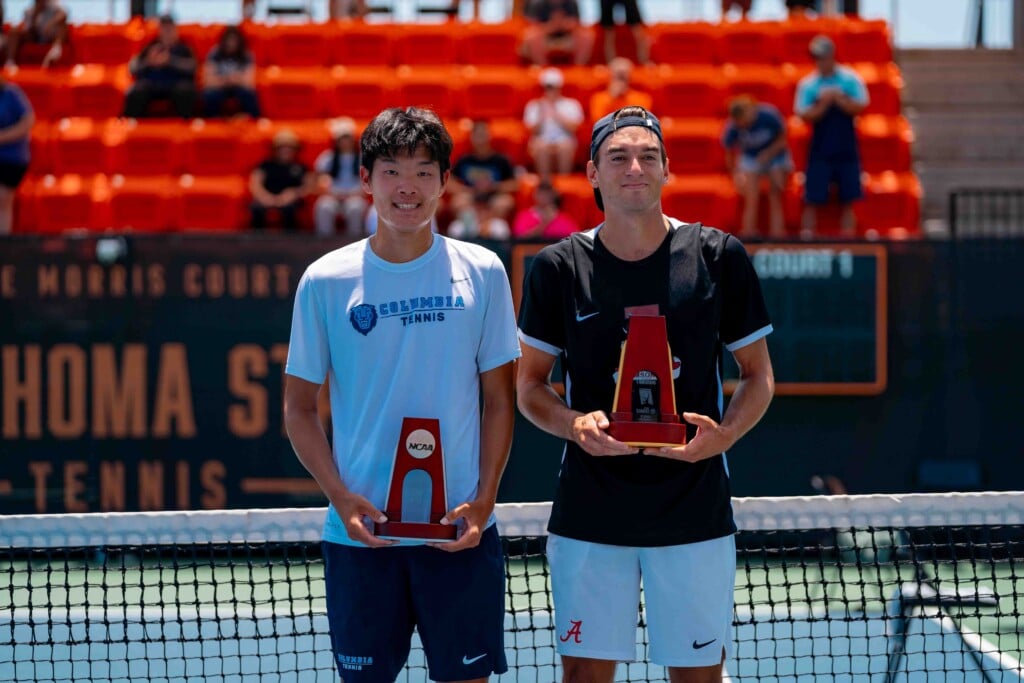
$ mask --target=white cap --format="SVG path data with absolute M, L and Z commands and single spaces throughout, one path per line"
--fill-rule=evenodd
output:
M 549 86 L 562 87 L 564 80 L 563 74 L 559 69 L 550 67 L 541 71 L 539 78 L 539 83 L 543 86 Z

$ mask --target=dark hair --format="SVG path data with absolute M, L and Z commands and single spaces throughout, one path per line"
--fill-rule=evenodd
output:
M 632 105 L 621 108 L 615 112 L 613 118 L 614 122 L 624 118 L 648 118 L 649 112 L 644 107 Z M 666 163 L 667 159 L 667 152 L 660 135 L 655 135 L 659 140 L 659 144 L 662 163 Z M 595 148 L 593 154 L 593 161 L 596 166 L 599 161 L 599 148 Z
M 430 160 L 438 163 L 442 174 L 450 170 L 453 141 L 441 120 L 432 110 L 414 107 L 386 109 L 376 116 L 363 131 L 360 140 L 361 165 L 371 173 L 375 161 L 379 158 L 392 158 L 400 152 L 412 155 L 421 147 L 425 148 Z
M 552 196 L 554 205 L 559 209 L 561 209 L 563 198 L 561 194 L 554 185 L 547 181 L 541 181 L 538 185 L 535 191 L 535 194 L 539 192 L 546 191 Z
M 238 26 L 226 26 L 222 32 L 218 40 L 217 46 L 220 58 L 232 58 L 241 60 L 245 57 L 247 50 L 245 36 Z M 229 36 L 233 35 L 237 37 L 237 48 L 232 52 L 228 52 L 225 45 Z

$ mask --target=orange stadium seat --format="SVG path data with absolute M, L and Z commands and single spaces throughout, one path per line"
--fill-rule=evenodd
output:
M 485 69 L 468 66 L 463 68 L 463 102 L 460 110 L 467 116 L 473 118 L 490 119 L 514 117 L 522 118 L 526 102 L 532 95 L 536 87 L 536 78 L 523 70 L 515 68 L 492 67 Z
M 651 50 L 651 59 L 658 64 L 684 64 L 707 65 L 714 63 L 718 55 L 718 46 L 717 42 L 719 30 L 718 26 L 701 22 L 689 22 L 685 23 L 663 23 L 651 25 L 650 36 L 652 41 Z
M 311 168 L 317 156 L 331 145 L 327 119 L 279 120 L 270 121 L 263 118 L 256 126 L 249 126 L 245 136 L 245 153 L 250 155 L 250 162 L 246 170 L 246 178 L 253 167 L 269 156 L 271 149 L 271 140 L 277 131 L 286 128 L 295 133 L 301 142 L 298 159 Z
M 901 111 L 900 94 L 903 87 L 903 79 L 897 66 L 892 63 L 882 65 L 859 62 L 852 65 L 865 81 L 871 101 L 865 111 L 870 114 L 882 114 L 892 116 L 899 115 Z
M 813 68 L 813 61 L 808 51 L 810 42 L 816 35 L 823 34 L 827 35 L 838 43 L 840 31 L 840 24 L 835 20 L 824 18 L 816 19 L 795 19 L 784 22 L 781 28 L 781 61 L 792 63 L 805 68 Z M 840 61 L 846 61 L 846 57 L 839 52 L 837 56 Z
M 489 120 L 492 140 L 492 146 L 498 151 L 508 156 L 513 165 L 524 165 L 528 163 L 528 157 L 526 149 L 529 136 L 522 119 L 509 117 Z
M 720 68 L 708 66 L 677 66 L 660 69 L 662 88 L 660 92 L 654 92 L 654 110 L 659 116 L 678 117 L 722 117 L 726 109 L 725 81 Z
M 262 66 L 307 67 L 317 66 L 322 67 L 331 63 L 331 43 L 338 38 L 334 23 L 318 24 L 278 24 L 271 26 L 247 24 L 245 30 L 247 35 L 251 35 L 256 63 Z
M 394 64 L 393 45 L 396 29 L 394 25 L 344 21 L 337 24 L 337 32 L 330 45 L 332 65 L 340 65 L 385 66 Z
M 456 32 L 457 58 L 460 63 L 479 66 L 515 66 L 519 64 L 518 46 L 525 26 L 522 22 L 511 21 L 497 24 L 470 23 L 461 25 Z
M 177 190 L 179 196 L 175 204 L 176 214 L 174 222 L 176 228 L 185 231 L 199 230 L 208 231 L 239 231 L 245 227 L 247 218 L 246 205 L 248 194 L 246 178 L 235 176 L 197 176 L 185 175 L 180 178 Z
M 562 210 L 574 219 L 582 230 L 589 229 L 604 221 L 603 214 L 597 207 L 594 197 L 593 188 L 588 179 L 583 174 L 573 174 L 571 175 L 553 175 L 552 183 L 562 197 Z M 532 201 L 533 191 L 531 190 L 529 195 Z
M 401 66 L 396 69 L 397 93 L 398 100 L 404 106 L 421 106 L 431 109 L 443 118 L 451 118 L 459 115 L 463 99 L 460 93 L 462 82 L 459 71 L 451 68 Z
M 883 20 L 850 20 L 843 23 L 836 51 L 843 61 L 854 62 L 871 62 L 879 64 L 892 63 L 893 55 L 888 24 Z
M 913 140 L 913 134 L 909 125 L 905 118 L 866 114 L 856 118 L 857 133 L 861 159 L 864 170 L 870 173 L 876 173 L 887 171 L 908 172 L 911 168 L 911 156 L 910 151 Z
M 71 69 L 66 87 L 68 103 L 66 109 L 67 115 L 103 118 L 118 116 L 123 112 L 124 102 L 124 93 L 130 81 L 127 66 L 111 67 L 91 64 L 87 65 L 80 64 Z
M 43 175 L 52 172 L 52 144 L 53 126 L 47 121 L 37 120 L 30 131 L 30 154 L 31 162 L 28 169 L 28 175 Z
M 322 117 L 328 114 L 328 96 L 324 86 L 329 74 L 324 68 L 306 67 L 272 67 L 257 70 L 256 85 L 261 105 L 262 113 L 269 118 L 280 119 L 298 119 Z
M 901 174 L 893 172 L 869 175 L 864 185 L 865 195 L 864 200 L 856 208 L 859 219 L 858 227 L 860 234 L 899 237 L 920 233 L 920 206 L 923 193 L 918 179 L 913 174 Z
M 779 62 L 782 53 L 781 24 L 774 22 L 754 22 L 742 21 L 736 23 L 723 25 L 719 34 L 718 43 L 717 60 L 722 63 L 759 64 L 774 64 Z
M 671 173 L 682 175 L 716 173 L 724 171 L 724 152 L 720 142 L 722 123 L 717 119 L 679 118 L 661 118 L 664 140 Z
M 142 48 L 141 35 L 122 24 L 81 24 L 72 27 L 70 37 L 75 46 L 75 57 L 79 63 L 117 66 L 125 64 Z
M 172 176 L 130 176 L 114 175 L 110 181 L 110 219 L 109 226 L 117 230 L 130 230 L 150 232 L 161 232 L 173 229 L 176 213 L 173 209 L 177 184 Z
M 806 167 L 810 130 L 807 124 L 799 116 L 793 115 L 786 119 L 788 144 L 794 162 L 795 170 L 800 171 L 804 171 Z
M 256 151 L 248 149 L 249 139 L 245 135 L 245 130 L 252 125 L 247 122 L 194 119 L 190 124 L 188 133 L 180 144 L 184 172 L 198 176 L 232 175 L 243 176 L 250 172 L 254 158 L 258 155 Z
M 54 120 L 63 115 L 67 107 L 64 86 L 68 79 L 67 72 L 60 71 L 56 72 L 33 67 L 19 67 L 15 72 L 6 74 L 7 78 L 21 88 L 32 107 L 38 120 Z
M 180 39 L 192 50 L 200 69 L 208 54 L 217 42 L 224 28 L 222 25 L 191 24 L 178 24 Z M 152 37 L 156 35 L 154 30 Z
M 457 61 L 457 46 L 452 25 L 447 24 L 406 24 L 394 37 L 393 48 L 396 64 L 413 66 L 422 65 L 451 65 Z
M 329 97 L 330 116 L 349 116 L 355 118 L 373 118 L 385 107 L 399 104 L 395 86 L 395 75 L 392 69 L 385 67 L 365 67 L 351 68 L 336 65 L 331 71 L 327 86 L 330 90 Z
M 103 135 L 107 120 L 79 117 L 63 118 L 52 126 L 50 137 L 49 154 L 51 158 L 53 172 L 57 175 L 74 174 L 85 175 L 105 171 L 106 152 L 103 140 Z
M 149 120 L 117 119 L 109 122 L 104 132 L 103 142 L 106 149 L 107 171 L 112 174 L 139 175 L 179 174 L 182 170 L 181 143 L 189 136 L 189 123 L 176 120 Z
M 773 105 L 785 116 L 793 111 L 796 84 L 795 71 L 789 66 L 776 67 L 767 65 L 755 65 L 751 64 L 739 65 L 730 64 L 723 67 L 723 73 L 726 83 L 726 99 L 743 94 L 751 95 L 761 102 Z M 724 117 L 727 112 L 725 101 L 717 114 Z
M 662 203 L 664 212 L 668 215 L 686 222 L 700 222 L 707 225 L 724 229 L 729 229 L 731 209 L 736 198 L 735 192 L 729 179 L 723 175 L 673 175 L 663 190 Z
M 34 200 L 34 231 L 42 233 L 55 233 L 79 229 L 101 229 L 109 224 L 109 184 L 105 176 L 99 174 L 91 175 L 82 175 L 72 174 L 60 176 L 46 176 L 35 183 Z

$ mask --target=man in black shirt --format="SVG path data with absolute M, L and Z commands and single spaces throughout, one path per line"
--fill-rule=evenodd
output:
M 298 212 L 302 205 L 304 197 L 312 190 L 314 180 L 311 171 L 297 158 L 301 140 L 290 129 L 282 129 L 273 136 L 271 155 L 252 171 L 250 178 L 252 229 L 263 230 L 267 225 L 269 211 L 276 211 L 280 218 L 281 227 L 289 232 L 298 229 Z
M 135 80 L 126 93 L 124 115 L 131 118 L 139 118 L 150 115 L 149 106 L 155 100 L 169 100 L 177 117 L 189 118 L 193 115 L 197 94 L 194 79 L 197 63 L 191 48 L 180 39 L 177 28 L 172 17 L 165 15 L 160 18 L 157 37 L 129 62 L 129 70 Z
M 732 600 L 735 574 L 734 524 L 725 451 L 756 424 L 766 410 L 775 387 L 765 338 L 772 330 L 756 274 L 741 243 L 729 234 L 698 224 L 685 224 L 661 214 L 661 192 L 669 174 L 659 120 L 643 108 L 630 106 L 619 110 L 595 123 L 587 172 L 605 216 L 604 224 L 545 248 L 536 256 L 525 284 L 519 322 L 523 353 L 517 379 L 519 408 L 534 424 L 567 441 L 550 521 L 548 549 L 555 603 L 555 617 L 566 680 L 612 681 L 617 660 L 635 659 L 635 628 L 642 575 L 652 661 L 669 667 L 671 681 L 721 681 L 721 663 L 731 647 Z M 607 434 L 621 349 L 631 312 L 655 312 L 665 316 L 673 361 L 676 408 L 689 427 L 686 446 L 637 450 Z M 732 353 L 740 369 L 740 382 L 724 414 L 719 366 L 723 347 Z M 550 371 L 559 356 L 566 374 L 567 397 L 564 403 L 549 384 Z

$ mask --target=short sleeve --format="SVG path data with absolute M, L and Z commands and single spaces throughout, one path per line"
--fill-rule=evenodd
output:
M 540 121 L 540 108 L 538 104 L 535 100 L 531 100 L 526 106 L 524 114 L 524 122 L 527 127 L 535 127 Z
M 794 109 L 796 114 L 801 115 L 813 106 L 817 93 L 816 82 L 809 78 L 805 78 L 799 82 L 795 96 Z
M 854 71 L 851 69 L 846 72 L 844 80 L 844 90 L 846 94 L 861 105 L 866 106 L 870 102 L 869 95 L 864 80 Z
M 765 120 L 774 137 L 785 131 L 785 122 L 780 112 L 774 107 L 770 105 L 766 105 L 763 109 Z
M 554 356 L 560 356 L 565 346 L 565 335 L 560 293 L 561 289 L 558 269 L 549 246 L 535 256 L 525 280 L 519 316 L 519 338 L 525 344 Z
M 329 150 L 325 150 L 318 155 L 314 162 L 314 170 L 318 173 L 330 173 L 331 159 L 332 152 Z
M 561 107 L 564 115 L 570 118 L 577 124 L 581 123 L 585 117 L 581 103 L 577 100 L 572 98 L 564 98 L 560 102 L 559 106 Z
M 521 355 L 519 343 L 517 336 L 515 316 L 510 286 L 507 274 L 499 259 L 495 255 L 487 273 L 487 301 L 480 344 L 476 359 L 479 372 L 483 373 L 515 360 Z
M 323 382 L 327 375 L 330 361 L 329 342 L 326 330 L 326 321 L 317 294 L 314 281 L 307 271 L 300 280 L 295 298 L 288 353 L 285 369 L 286 373 L 304 380 L 318 384 Z
M 726 126 L 721 139 L 722 144 L 725 148 L 730 149 L 736 145 L 738 137 L 738 132 L 736 126 L 730 121 Z
M 721 257 L 721 284 L 723 292 L 723 307 L 719 333 L 719 337 L 729 351 L 733 352 L 750 344 L 770 334 L 772 329 L 758 277 L 751 261 L 742 243 L 732 236 L 728 236 Z
M 511 163 L 509 159 L 503 155 L 496 156 L 496 165 L 499 171 L 499 181 L 505 181 L 514 179 L 515 173 Z

